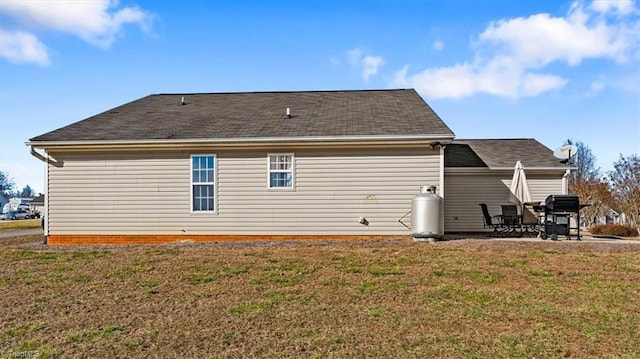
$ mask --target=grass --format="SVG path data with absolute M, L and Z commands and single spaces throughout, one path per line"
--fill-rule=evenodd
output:
M 206 245 L 68 248 L 49 248 L 37 244 L 40 238 L 34 236 L 33 245 L 0 244 L 0 307 L 4 308 L 0 337 L 0 358 L 30 353 L 31 357 L 142 357 L 154 356 L 167 357 L 430 357 L 474 358 L 640 357 L 639 322 L 640 245 L 551 242 L 454 241 L 430 244 L 371 242 L 254 246 Z
M 27 229 L 36 228 L 41 228 L 41 219 L 28 219 L 24 220 L 0 220 L 0 231 L 5 230 Z

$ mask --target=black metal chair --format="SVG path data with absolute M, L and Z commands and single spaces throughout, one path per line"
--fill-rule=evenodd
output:
M 501 215 L 491 215 L 488 210 L 486 203 L 480 203 L 479 206 L 481 207 L 483 215 L 483 228 L 491 228 L 494 230 L 487 236 L 492 237 L 497 237 L 501 236 L 501 232 L 504 228 L 504 224 L 503 224 Z
M 501 204 L 502 212 L 502 220 L 505 227 L 506 233 L 511 233 L 513 236 L 520 237 L 522 236 L 522 228 L 520 216 L 518 215 L 517 206 L 513 204 Z
M 536 206 L 539 207 L 539 202 L 530 202 L 522 204 L 522 219 L 521 223 L 523 228 L 523 233 L 530 235 L 538 235 L 541 229 L 540 218 L 539 212 L 535 210 Z

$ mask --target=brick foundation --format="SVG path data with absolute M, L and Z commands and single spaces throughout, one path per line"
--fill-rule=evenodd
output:
M 52 245 L 85 245 L 89 244 L 120 245 L 161 244 L 183 242 L 209 242 L 232 241 L 294 241 L 317 240 L 373 240 L 396 239 L 410 239 L 411 236 L 395 235 L 77 235 L 51 235 L 47 236 L 47 244 Z

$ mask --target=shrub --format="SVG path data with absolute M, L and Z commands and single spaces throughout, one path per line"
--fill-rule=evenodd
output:
M 635 237 L 639 235 L 637 229 L 629 225 L 615 224 L 597 224 L 590 227 L 589 231 L 591 234 L 602 235 L 608 235 L 624 237 Z

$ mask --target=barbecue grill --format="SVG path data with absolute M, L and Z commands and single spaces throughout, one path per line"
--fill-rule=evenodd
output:
M 549 195 L 546 199 L 544 209 L 545 214 L 543 239 L 549 237 L 556 240 L 558 235 L 566 235 L 570 240 L 570 231 L 575 228 L 577 240 L 581 240 L 579 228 L 580 218 L 580 210 L 579 195 Z M 577 227 L 571 227 L 571 218 L 575 216 L 575 222 Z

